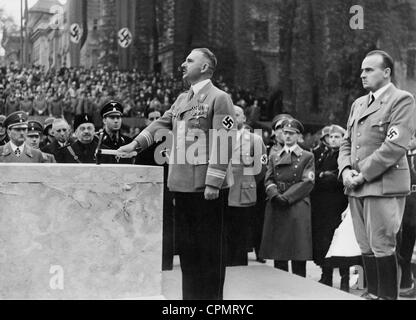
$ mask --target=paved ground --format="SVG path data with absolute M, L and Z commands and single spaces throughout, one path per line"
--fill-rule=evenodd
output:
M 349 294 L 339 290 L 340 280 L 340 276 L 337 269 L 334 271 L 333 288 L 318 283 L 321 273 L 321 269 L 312 262 L 307 262 L 307 279 L 273 268 L 273 261 L 269 260 L 264 264 L 256 262 L 253 253 L 249 253 L 249 267 L 231 267 L 227 268 L 226 282 L 224 288 L 224 299 L 227 300 L 351 300 L 360 299 L 360 295 L 365 291 L 356 288 L 358 275 L 353 273 L 355 269 L 351 268 L 350 282 L 351 290 Z M 181 275 L 178 255 L 174 257 L 174 270 L 163 272 L 162 292 L 165 297 L 170 300 L 181 300 Z M 403 300 L 416 300 L 416 299 L 400 299 Z

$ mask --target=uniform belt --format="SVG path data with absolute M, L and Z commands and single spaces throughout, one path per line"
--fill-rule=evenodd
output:
M 412 184 L 411 187 L 411 193 L 415 193 L 416 191 L 416 184 Z

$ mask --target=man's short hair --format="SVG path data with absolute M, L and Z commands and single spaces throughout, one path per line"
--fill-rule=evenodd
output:
M 194 51 L 198 51 L 202 53 L 204 57 L 208 59 L 212 73 L 214 73 L 217 65 L 217 59 L 214 53 L 210 50 L 206 48 L 196 48 L 192 50 Z
M 394 75 L 394 62 L 392 58 L 387 52 L 380 50 L 374 50 L 367 53 L 366 57 L 374 55 L 379 55 L 382 57 L 383 61 L 383 65 L 384 69 L 388 68 L 392 71 L 391 72 L 390 74 L 392 78 Z
M 69 128 L 70 126 L 69 124 L 65 119 L 61 118 L 57 118 L 53 120 L 52 124 L 52 128 L 56 127 L 56 125 L 63 123 Z

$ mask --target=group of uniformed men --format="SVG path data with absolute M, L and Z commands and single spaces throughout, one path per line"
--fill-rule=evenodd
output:
M 3 119 L 2 127 L 7 130 L 8 141 L 0 149 L 0 162 L 115 163 L 116 157 L 106 157 L 102 149 L 117 149 L 117 155 L 122 158 L 137 150 L 141 152 L 156 143 L 159 130 L 171 130 L 174 140 L 170 151 L 167 185 L 175 199 L 175 218 L 179 221 L 178 248 L 181 263 L 183 299 L 222 299 L 226 267 L 244 259 L 246 248 L 240 246 L 237 238 L 227 240 L 227 233 L 238 234 L 238 220 L 248 219 L 248 212 L 255 207 L 259 193 L 256 187 L 265 175 L 265 192 L 268 197 L 260 257 L 274 259 L 276 267 L 287 270 L 288 260 L 292 261 L 292 271 L 304 277 L 306 262 L 312 257 L 310 204 L 309 195 L 315 183 L 315 166 L 313 154 L 297 145 L 303 131 L 302 123 L 292 118 L 283 119 L 276 128 L 282 130 L 284 144 L 267 156 L 262 139 L 244 128 L 244 112 L 233 104 L 228 94 L 214 86 L 211 80 L 218 60 L 208 48 L 198 48 L 191 51 L 182 65 L 183 79 L 191 85 L 189 91 L 182 93 L 167 112 L 149 125 L 133 140 L 120 134 L 122 107 L 117 101 L 109 101 L 101 109 L 104 127 L 96 136 L 94 124 L 88 115 L 78 116 L 74 122 L 76 140 L 71 142 L 69 125 L 62 118 L 51 121 L 51 131 L 55 138 L 39 150 L 40 137 L 46 132 L 40 123 L 29 121 L 23 112 L 16 112 Z M 404 197 L 409 191 L 409 169 L 405 156 L 409 141 L 415 130 L 414 101 L 410 95 L 395 88 L 389 81 L 393 68 L 389 57 L 382 52 L 373 52 L 363 61 L 363 86 L 374 94 L 358 99 L 353 106 L 346 133 L 339 152 L 338 165 L 349 198 L 356 235 L 362 252 L 368 287 L 365 298 L 397 299 L 396 237 L 404 209 Z M 224 150 L 213 131 L 235 132 L 236 144 L 228 144 Z M 178 160 L 190 150 L 194 150 L 192 157 L 183 163 Z M 259 170 L 254 170 L 257 159 L 261 164 Z M 0 136 L 3 142 L 5 133 L 2 129 Z M 200 148 L 192 149 L 197 140 Z M 393 221 L 387 221 L 393 215 Z
M 118 101 L 110 101 L 101 108 L 101 114 L 103 121 L 103 129 L 96 133 L 94 124 L 90 116 L 86 114 L 75 118 L 74 124 L 75 138 L 71 134 L 71 127 L 64 118 L 49 118 L 45 120 L 44 126 L 37 120 L 28 120 L 26 113 L 19 111 L 13 113 L 6 117 L 0 115 L 0 142 L 2 146 L 0 150 L 0 162 L 56 163 L 116 163 L 115 157 L 98 154 L 97 147 L 101 149 L 111 149 L 115 150 L 121 146 L 131 142 L 131 138 L 120 134 L 123 108 Z M 120 163 L 131 163 L 131 160 L 119 159 Z

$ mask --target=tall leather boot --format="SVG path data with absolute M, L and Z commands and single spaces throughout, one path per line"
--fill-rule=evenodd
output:
M 321 267 L 322 271 L 321 278 L 319 281 L 321 283 L 332 287 L 333 283 L 333 267 L 323 266 Z
M 340 289 L 343 291 L 348 292 L 350 291 L 350 287 L 349 283 L 350 279 L 350 271 L 349 267 L 341 267 L 340 266 L 339 271 L 341 278 Z
M 362 255 L 363 263 L 364 270 L 367 284 L 367 290 L 362 296 L 363 298 L 370 299 L 377 299 L 378 295 L 378 273 L 377 268 L 376 259 L 374 255 Z
M 376 258 L 376 261 L 378 277 L 380 280 L 378 284 L 378 295 L 380 299 L 387 300 L 397 300 L 398 296 L 398 267 L 396 254 L 388 256 Z

